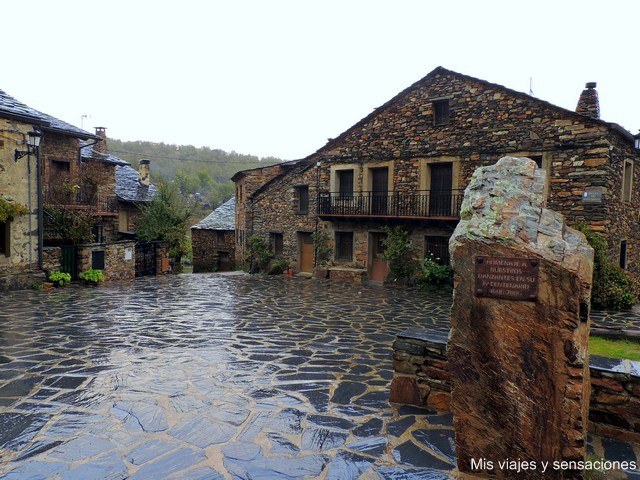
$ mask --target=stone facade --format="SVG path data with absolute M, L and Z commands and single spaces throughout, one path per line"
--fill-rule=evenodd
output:
M 120 241 L 110 243 L 83 245 L 78 248 L 78 269 L 80 273 L 94 267 L 93 261 L 94 257 L 94 252 L 103 252 L 104 258 L 104 266 L 103 273 L 106 281 L 117 280 L 125 280 L 135 278 L 135 242 L 131 241 Z
M 371 235 L 387 225 L 402 225 L 409 229 L 418 254 L 425 250 L 425 237 L 449 237 L 458 219 L 418 218 L 402 217 L 392 212 L 388 215 L 348 216 L 316 216 L 315 199 L 318 192 L 337 192 L 337 173 L 343 169 L 353 170 L 353 193 L 372 191 L 372 173 L 375 168 L 387 170 L 389 198 L 421 192 L 427 197 L 434 187 L 431 182 L 435 166 L 449 164 L 452 196 L 466 187 L 477 167 L 493 164 L 503 156 L 525 156 L 533 159 L 548 172 L 545 194 L 548 207 L 564 216 L 569 224 L 583 221 L 609 239 L 609 256 L 617 261 L 623 250 L 620 242 L 626 241 L 626 267 L 640 274 L 640 232 L 636 227 L 640 219 L 639 175 L 633 136 L 616 125 L 558 107 L 523 93 L 439 67 L 392 99 L 307 158 L 281 168 L 259 169 L 241 172 L 235 176 L 238 202 L 237 218 L 237 256 L 242 259 L 243 241 L 253 233 L 267 238 L 274 226 L 283 231 L 286 256 L 297 266 L 300 255 L 299 233 L 326 229 L 332 242 L 336 231 L 352 231 L 354 238 L 352 262 L 330 261 L 335 265 L 369 270 L 372 257 Z M 301 184 L 309 187 L 309 211 L 301 216 L 295 210 L 295 190 Z M 448 121 L 436 123 L 434 106 L 445 99 L 448 106 Z M 629 171 L 628 186 L 624 185 L 625 171 Z
M 9 119 L 0 118 L 0 197 L 12 203 L 20 205 L 29 209 L 29 214 L 21 215 L 7 221 L 3 226 L 3 250 L 0 254 L 0 276 L 5 275 L 23 274 L 38 269 L 37 190 L 36 163 L 35 156 L 24 157 L 16 162 L 13 155 L 16 149 L 22 151 L 26 150 L 26 142 L 27 132 L 32 129 L 31 124 Z
M 222 230 L 192 229 L 191 232 L 193 259 L 193 273 L 206 272 L 213 272 L 228 268 L 233 268 L 233 263 L 235 260 L 235 231 L 231 230 Z M 221 265 L 220 261 L 225 261 L 225 259 L 221 259 L 221 253 L 231 262 L 225 267 Z

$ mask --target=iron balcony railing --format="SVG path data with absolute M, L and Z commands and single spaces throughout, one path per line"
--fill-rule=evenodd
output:
M 338 193 L 332 192 L 320 192 L 318 202 L 319 216 L 372 217 L 377 216 L 411 218 L 458 218 L 464 190 L 449 190 L 445 191 L 423 190 L 415 192 L 393 192 L 389 193 L 371 192 Z
M 115 195 L 103 195 L 93 192 L 71 191 L 73 192 L 60 192 L 48 190 L 45 193 L 45 203 L 51 205 L 71 208 L 91 210 L 96 212 L 109 213 L 113 213 L 118 211 L 117 198 Z

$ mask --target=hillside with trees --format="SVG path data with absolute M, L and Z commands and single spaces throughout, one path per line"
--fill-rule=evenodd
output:
M 107 139 L 110 153 L 131 163 L 135 169 L 142 158 L 151 160 L 151 175 L 154 182 L 161 178 L 176 185 L 181 193 L 188 198 L 200 198 L 199 202 L 207 209 L 213 209 L 234 195 L 234 186 L 230 179 L 235 173 L 241 170 L 265 166 L 280 163 L 280 159 L 273 157 L 260 158 L 256 156 L 208 148 L 141 141 L 122 141 L 115 139 Z

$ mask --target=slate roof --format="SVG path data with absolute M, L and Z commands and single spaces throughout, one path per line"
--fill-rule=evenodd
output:
M 194 229 L 225 230 L 235 230 L 235 213 L 236 201 L 234 196 L 232 198 L 213 211 L 212 213 L 190 228 Z
M 143 185 L 138 181 L 139 177 L 139 172 L 128 164 L 116 165 L 116 194 L 119 200 L 130 202 L 141 203 L 150 202 L 157 192 L 157 187 L 152 184 L 147 186 Z
M 93 142 L 83 142 L 83 145 L 81 149 L 81 155 L 83 159 L 91 159 L 101 161 L 101 162 L 116 165 L 130 165 L 130 163 L 118 157 L 111 154 L 105 154 L 98 152 L 94 149 L 92 147 Z
M 32 108 L 10 96 L 4 91 L 0 90 L 0 117 L 3 117 L 15 119 L 40 126 L 43 130 L 69 134 L 82 139 L 99 138 L 95 135 L 65 122 L 61 120 Z

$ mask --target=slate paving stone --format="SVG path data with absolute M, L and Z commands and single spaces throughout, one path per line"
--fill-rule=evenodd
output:
M 437 453 L 445 457 L 450 462 L 455 465 L 456 464 L 455 445 L 455 435 L 454 430 L 446 429 L 431 429 L 427 430 L 423 429 L 413 430 L 412 433 L 413 437 L 421 444 L 427 447 Z
M 366 437 L 379 435 L 381 431 L 384 424 L 382 419 L 378 418 L 373 418 L 353 430 L 353 434 L 358 437 Z
M 4 448 L 8 450 L 19 451 L 29 443 L 36 435 L 43 426 L 50 420 L 51 416 L 44 414 L 9 413 L 0 413 L 0 448 Z
M 354 422 L 347 419 L 341 418 L 325 415 L 307 415 L 307 421 L 316 425 L 334 429 L 346 430 L 350 430 L 356 426 Z
M 425 293 L 284 277 L 200 275 L 165 276 L 102 285 L 98 289 L 70 288 L 45 294 L 27 291 L 2 293 L 8 307 L 0 312 L 4 335 L 0 339 L 0 400 L 0 445 L 0 478 L 16 479 L 117 478 L 130 474 L 132 478 L 198 480 L 228 478 L 246 479 L 347 478 L 406 480 L 444 480 L 454 460 L 450 438 L 451 416 L 415 407 L 389 405 L 392 346 L 396 333 L 410 327 L 424 327 L 446 336 L 451 298 Z M 601 443 L 599 437 L 592 437 L 588 449 L 613 456 L 628 455 L 627 446 Z M 628 329 L 628 316 L 601 314 L 603 321 Z M 75 448 L 83 440 L 89 448 Z
M 389 422 L 387 426 L 387 433 L 396 437 L 401 437 L 407 430 L 407 429 L 415 424 L 416 420 L 415 416 L 408 416 L 393 422 Z
M 169 430 L 169 434 L 173 437 L 201 448 L 206 448 L 212 445 L 221 444 L 229 441 L 236 431 L 232 426 L 221 424 L 205 418 L 197 417 L 185 423 L 180 423 L 174 426 Z
M 401 464 L 417 467 L 433 468 L 441 470 L 449 470 L 454 467 L 450 464 L 440 460 L 419 447 L 413 441 L 409 440 L 400 445 L 393 450 L 393 454 L 397 462 Z
M 631 445 L 627 443 L 612 439 L 602 438 L 602 445 L 604 449 L 605 458 L 612 461 L 628 462 L 633 461 L 637 463 L 636 456 Z
M 370 458 L 350 452 L 344 451 L 340 451 L 330 463 L 328 472 L 326 478 L 328 480 L 355 480 L 373 464 L 374 460 Z
M 189 468 L 207 459 L 204 452 L 184 447 L 175 451 L 146 463 L 142 465 L 140 469 L 135 473 L 127 478 L 130 480 L 146 480 L 160 478 L 164 478 L 169 475 Z
M 152 440 L 138 446 L 129 452 L 126 456 L 127 461 L 134 465 L 140 466 L 177 448 L 179 444 L 175 442 L 170 442 L 163 440 Z
M 348 405 L 351 403 L 351 399 L 360 395 L 367 391 L 367 385 L 363 383 L 348 381 L 346 382 L 342 381 L 335 390 L 333 395 L 331 398 L 331 402 L 344 405 Z
M 306 450 L 319 451 L 328 450 L 342 446 L 345 442 L 349 434 L 342 432 L 338 432 L 323 428 L 309 427 L 302 433 L 302 444 L 301 449 Z
M 388 443 L 386 437 L 376 437 L 370 438 L 360 441 L 346 444 L 346 448 L 357 451 L 364 454 L 370 455 L 375 457 L 379 456 L 386 451 Z

